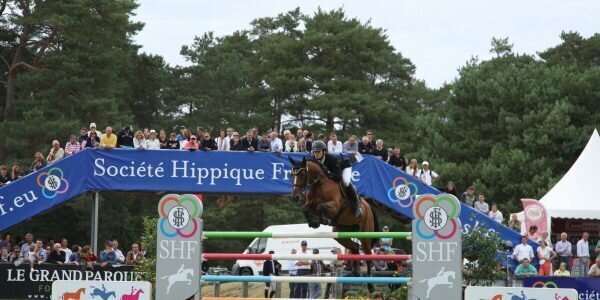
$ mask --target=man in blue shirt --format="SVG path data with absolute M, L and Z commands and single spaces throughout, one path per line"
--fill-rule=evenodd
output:
M 117 257 L 115 252 L 114 251 L 112 241 L 108 240 L 105 243 L 105 250 L 101 251 L 99 256 L 99 260 L 101 267 L 112 266 L 116 264 L 117 264 Z
M 386 252 L 388 252 L 392 250 L 393 238 L 381 238 L 380 241 L 381 249 L 382 249 Z M 384 226 L 383 228 L 383 232 L 389 232 L 389 228 L 388 226 Z

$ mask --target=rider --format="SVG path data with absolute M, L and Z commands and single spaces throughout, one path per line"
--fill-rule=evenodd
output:
M 344 160 L 342 157 L 327 153 L 327 146 L 323 141 L 317 140 L 312 144 L 312 155 L 314 159 L 321 163 L 325 167 L 329 178 L 337 182 L 342 182 L 345 189 L 345 193 L 354 209 L 354 217 L 360 217 L 362 213 L 360 206 L 360 199 L 354 187 L 351 182 L 352 171 L 350 163 L 348 160 Z

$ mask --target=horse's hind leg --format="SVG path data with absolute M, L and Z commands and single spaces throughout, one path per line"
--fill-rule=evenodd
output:
M 373 239 L 361 239 L 361 243 L 365 254 L 368 255 L 372 254 L 371 244 L 372 240 Z M 367 276 L 370 277 L 372 276 L 372 272 L 373 262 L 372 260 L 367 260 Z M 374 288 L 373 284 L 369 283 L 367 286 L 370 293 L 373 293 L 375 289 Z

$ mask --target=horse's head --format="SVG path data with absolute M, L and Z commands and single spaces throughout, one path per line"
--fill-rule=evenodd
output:
M 295 161 L 291 156 L 287 156 L 292 165 L 291 173 L 291 177 L 293 185 L 292 194 L 291 196 L 293 201 L 294 201 L 300 205 L 303 205 L 305 200 L 304 197 L 305 193 L 308 183 L 308 170 L 305 157 L 302 161 Z

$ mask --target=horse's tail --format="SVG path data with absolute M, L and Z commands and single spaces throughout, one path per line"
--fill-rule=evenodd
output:
M 377 214 L 376 214 L 373 206 L 371 205 L 370 204 L 370 209 L 373 216 L 374 224 L 374 231 L 377 232 L 379 231 L 379 226 Z M 371 242 L 371 247 L 373 248 L 377 245 L 378 239 L 372 239 Z

